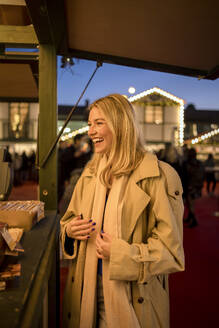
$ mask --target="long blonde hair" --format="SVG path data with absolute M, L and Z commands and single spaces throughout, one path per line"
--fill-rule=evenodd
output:
M 138 127 L 137 126 L 134 110 L 130 102 L 123 96 L 119 94 L 111 94 L 99 99 L 90 105 L 89 110 L 91 111 L 93 107 L 99 108 L 103 113 L 106 119 L 106 121 L 113 135 L 112 145 L 109 153 L 106 167 L 103 170 L 100 176 L 103 183 L 110 189 L 112 182 L 112 177 L 130 174 L 140 163 L 142 161 L 145 151 Z M 96 174 L 100 159 L 102 158 L 103 154 L 95 154 L 88 165 L 91 171 Z

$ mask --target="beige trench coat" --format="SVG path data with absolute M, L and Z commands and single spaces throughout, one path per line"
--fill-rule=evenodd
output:
M 132 303 L 141 327 L 146 328 L 169 328 L 168 273 L 184 270 L 183 233 L 183 214 L 182 189 L 181 182 L 175 170 L 168 164 L 157 160 L 156 156 L 147 153 L 139 166 L 132 174 L 129 179 L 126 191 L 124 206 L 122 214 L 122 239 L 117 239 L 112 242 L 110 261 L 110 279 L 127 281 L 131 286 Z M 86 248 L 86 241 L 80 242 L 74 241 L 74 254 L 70 257 L 64 249 L 66 224 L 76 215 L 83 214 L 84 218 L 91 218 L 93 198 L 96 178 L 90 173 L 89 169 L 85 169 L 76 187 L 67 211 L 61 221 L 61 235 L 63 251 L 65 257 L 72 260 L 70 266 L 63 306 L 64 320 L 64 328 L 79 328 L 80 307 L 83 279 L 84 263 Z

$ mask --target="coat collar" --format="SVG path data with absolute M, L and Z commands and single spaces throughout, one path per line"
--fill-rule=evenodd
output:
M 152 153 L 146 152 L 144 157 L 142 161 L 139 165 L 132 173 L 130 177 L 137 183 L 138 182 L 145 178 L 159 176 L 160 174 L 157 157 L 153 154 Z M 93 177 L 95 175 L 90 171 L 89 167 L 86 167 L 83 173 L 83 176 L 89 177 Z
M 132 175 L 131 175 L 134 180 L 136 183 L 146 178 L 153 177 L 161 175 L 160 174 L 157 157 L 154 154 L 147 152 L 144 157 L 142 161 L 137 168 L 133 171 Z

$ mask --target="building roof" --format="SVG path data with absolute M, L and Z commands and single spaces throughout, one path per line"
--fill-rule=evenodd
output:
M 87 105 L 85 106 L 77 106 L 77 107 L 74 111 L 72 115 L 72 119 L 77 120 L 87 120 L 88 116 Z M 74 106 L 66 105 L 59 105 L 58 108 L 58 115 L 59 119 L 61 119 L 65 120 L 70 113 L 73 107 Z
M 164 97 L 169 99 L 182 105 L 184 104 L 184 100 L 178 97 L 177 97 L 170 93 L 161 89 L 162 88 L 157 87 L 153 87 L 153 88 L 146 90 L 140 93 L 133 96 L 129 97 L 129 101 L 131 102 L 140 101 L 138 100 L 143 100 L 149 96 L 155 94 L 157 94 Z
M 219 124 L 219 110 L 212 110 L 208 109 L 204 110 L 200 110 L 196 109 L 194 105 L 188 105 L 185 110 L 184 113 L 184 118 L 185 122 L 197 122 L 204 123 Z

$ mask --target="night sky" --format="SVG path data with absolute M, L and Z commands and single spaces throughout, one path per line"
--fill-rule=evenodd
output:
M 108 64 L 104 64 L 98 70 L 95 76 L 79 104 L 82 106 L 87 98 L 91 102 L 100 97 L 113 93 L 119 93 L 131 96 L 128 92 L 129 87 L 132 86 L 136 88 L 136 94 L 156 86 L 184 100 L 186 106 L 191 103 L 195 105 L 196 109 L 200 109 L 219 110 L 219 79 L 215 80 L 199 80 L 195 78 L 172 74 L 134 68 L 123 66 Z M 58 74 L 57 78 L 58 82 L 58 104 L 72 105 L 75 104 L 94 70 L 96 66 L 96 62 L 92 61 L 74 59 L 75 65 L 64 68 L 60 68 L 60 57 L 58 57 Z

